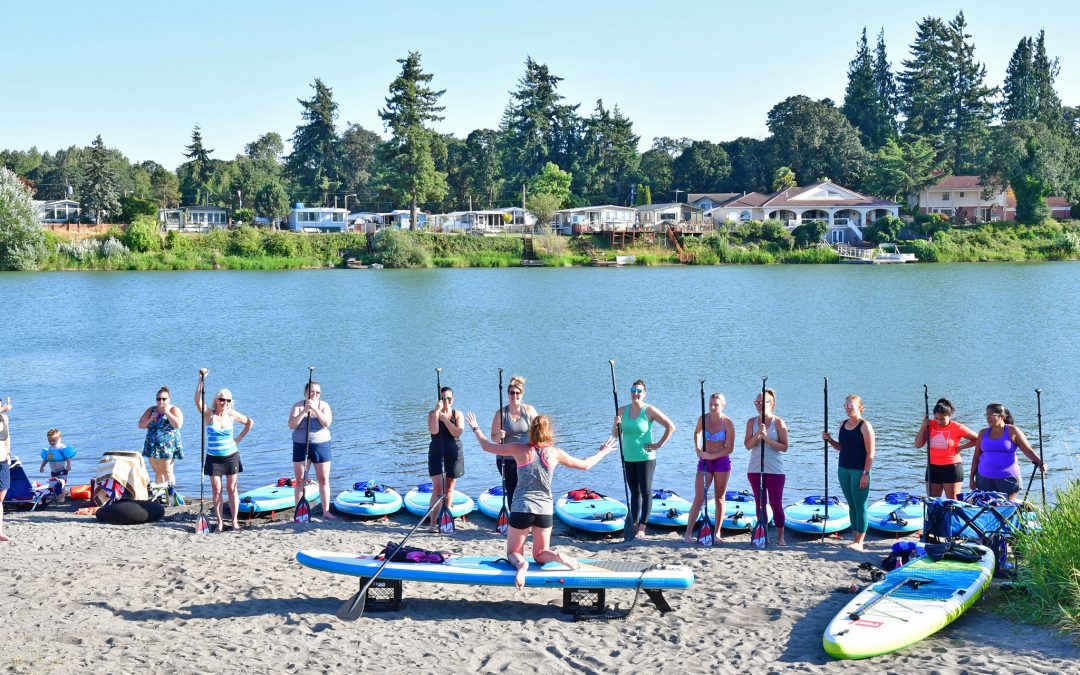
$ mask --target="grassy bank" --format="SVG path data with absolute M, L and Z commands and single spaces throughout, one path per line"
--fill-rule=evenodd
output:
M 507 267 L 519 265 L 525 251 L 521 235 L 504 235 L 491 237 L 384 230 L 375 237 L 373 249 L 369 251 L 367 235 L 354 233 L 310 235 L 242 227 L 203 234 L 182 234 L 171 230 L 166 237 L 138 235 L 117 228 L 94 238 L 71 242 L 47 233 L 47 254 L 41 268 L 52 270 L 189 270 L 212 269 L 282 269 L 340 267 L 350 257 L 392 268 L 473 267 Z M 1080 259 L 1080 221 L 1029 226 L 997 224 L 938 232 L 931 241 L 901 242 L 901 250 L 914 253 L 923 262 L 963 262 Z M 745 223 L 733 232 L 713 232 L 684 240 L 695 265 L 742 264 L 824 264 L 838 261 L 835 251 L 822 246 L 797 247 L 792 237 L 780 228 Z M 532 238 L 535 255 L 545 266 L 559 267 L 583 265 L 595 258 L 613 260 L 618 255 L 632 255 L 641 266 L 678 264 L 676 251 L 663 239 L 619 249 L 610 248 L 608 237 L 597 235 L 569 237 L 538 235 Z

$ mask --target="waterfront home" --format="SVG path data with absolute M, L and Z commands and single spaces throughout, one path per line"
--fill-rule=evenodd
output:
M 538 223 L 536 216 L 522 207 L 506 207 L 495 209 L 495 211 L 510 214 L 510 220 L 508 224 L 512 230 L 532 230 Z
M 695 205 L 679 203 L 667 203 L 643 205 L 636 207 L 639 226 L 646 229 L 662 229 L 667 226 L 695 229 L 700 229 L 704 219 L 703 210 Z
M 919 211 L 926 214 L 937 213 L 969 222 L 980 223 L 1006 220 L 1011 221 L 1016 219 L 1016 201 L 1011 189 L 985 191 L 980 176 L 970 175 L 944 176 L 934 185 L 922 190 L 919 196 Z M 1070 218 L 1070 204 L 1066 198 L 1055 196 L 1044 198 L 1053 218 L 1061 219 Z
M 387 227 L 395 227 L 401 229 L 409 229 L 411 217 L 409 209 L 399 209 L 388 212 L 378 213 L 375 224 L 375 230 Z M 422 228 L 426 226 L 428 214 L 418 210 L 417 218 L 418 222 L 418 228 Z
M 45 224 L 78 222 L 81 215 L 81 206 L 79 202 L 67 199 L 44 201 L 34 200 L 33 204 L 38 213 L 39 221 Z
M 745 194 L 746 193 L 688 193 L 687 203 L 702 209 L 703 212 L 708 211 L 725 204 Z
M 636 208 L 611 205 L 580 207 L 560 210 L 555 213 L 555 224 L 558 231 L 563 234 L 576 234 L 596 232 L 617 231 L 632 229 L 637 225 L 637 212 Z
M 346 217 L 348 213 L 346 208 L 326 207 L 306 207 L 301 203 L 297 203 L 288 215 L 287 228 L 294 231 L 309 232 L 340 232 L 346 230 Z
M 166 208 L 158 209 L 158 222 L 160 227 L 169 230 L 194 231 L 204 232 L 213 229 L 226 227 L 229 223 L 228 209 L 216 206 L 185 206 L 177 208 Z
M 766 194 L 751 192 L 712 209 L 709 213 L 715 223 L 733 226 L 740 222 L 774 219 L 782 221 L 790 231 L 805 222 L 817 221 L 824 222 L 828 227 L 826 238 L 831 243 L 854 243 L 862 240 L 862 229 L 882 217 L 890 215 L 898 217 L 900 204 L 861 194 L 828 181 L 821 181 L 811 185 L 793 188 Z

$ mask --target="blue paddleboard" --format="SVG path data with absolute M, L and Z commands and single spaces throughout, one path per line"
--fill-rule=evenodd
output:
M 500 512 L 503 506 L 503 493 L 502 486 L 500 485 L 491 488 L 480 494 L 476 501 L 478 509 L 481 513 L 493 519 L 497 520 Z M 509 503 L 507 503 L 507 509 L 509 513 Z
M 431 482 L 421 484 L 407 492 L 404 498 L 404 507 L 411 513 L 418 516 L 424 516 L 430 507 L 431 497 L 433 486 Z M 464 516 L 472 512 L 475 508 L 475 503 L 473 499 L 464 493 L 455 489 L 453 495 L 453 500 L 449 508 L 451 514 L 455 519 Z
M 789 529 L 809 534 L 829 534 L 838 532 L 850 527 L 850 515 L 848 505 L 837 497 L 830 496 L 828 508 L 828 519 L 825 518 L 825 507 L 824 498 L 819 495 L 810 495 L 784 509 L 786 525 Z
M 360 516 L 385 516 L 395 513 L 402 507 L 403 499 L 397 491 L 390 487 L 374 481 L 362 481 L 354 484 L 352 489 L 344 491 L 335 497 L 332 505 L 339 511 L 346 514 Z
M 745 491 L 726 491 L 724 499 L 724 518 L 722 524 L 722 529 L 741 531 L 750 531 L 756 522 L 757 516 L 757 505 L 752 493 Z M 771 507 L 766 505 L 766 516 L 771 522 L 773 515 Z M 710 512 L 710 517 L 715 518 L 715 514 Z
M 275 483 L 239 494 L 239 513 L 258 515 L 291 509 L 296 506 L 294 487 L 290 485 L 282 486 Z M 319 504 L 321 499 L 317 484 L 310 479 L 306 484 L 304 493 L 310 506 L 315 506 Z
M 923 516 L 923 503 L 921 498 L 904 492 L 888 493 L 885 498 L 870 505 L 867 512 L 868 526 L 880 531 L 890 533 L 910 533 L 922 530 L 924 521 Z
M 624 530 L 628 509 L 624 504 L 610 497 L 602 496 L 598 499 L 574 500 L 565 495 L 557 500 L 554 507 L 556 516 L 570 527 L 596 533 L 610 533 Z
M 690 510 L 692 506 L 690 502 L 670 490 L 653 490 L 653 498 L 648 523 L 650 525 L 673 527 L 686 527 Z

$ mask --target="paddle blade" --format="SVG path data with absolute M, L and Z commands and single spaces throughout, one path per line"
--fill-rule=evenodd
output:
M 712 520 L 706 517 L 700 528 L 697 543 L 701 546 L 712 546 L 714 542 Z
M 210 528 L 207 518 L 202 514 L 200 514 L 197 519 L 195 527 L 195 534 L 209 534 Z
M 496 531 L 502 535 L 506 535 L 509 529 L 508 514 L 505 504 L 499 513 L 496 525 Z
M 348 600 L 342 603 L 335 615 L 343 621 L 355 621 L 362 615 L 366 605 L 366 586 Z
M 295 508 L 293 522 L 299 524 L 305 524 L 310 522 L 310 507 L 306 496 L 301 496 Z
M 438 519 L 438 533 L 446 535 L 454 534 L 456 530 L 455 525 L 454 518 L 444 503 L 440 511 Z
M 751 542 L 754 548 L 763 549 L 767 548 L 767 527 L 764 521 L 759 518 L 753 529 Z

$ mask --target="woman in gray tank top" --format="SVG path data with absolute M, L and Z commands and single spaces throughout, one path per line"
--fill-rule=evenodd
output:
M 481 431 L 473 412 L 468 412 L 466 420 L 482 449 L 490 453 L 515 459 L 517 468 L 518 486 L 512 505 L 507 538 L 507 559 L 518 570 L 514 581 L 519 589 L 524 587 L 528 565 L 524 555 L 525 543 L 531 529 L 533 537 L 533 560 L 539 564 L 557 562 L 573 570 L 580 569 L 581 563 L 552 550 L 550 544 L 554 510 L 551 489 L 551 479 L 557 464 L 586 471 L 594 466 L 616 446 L 616 439 L 610 436 L 595 454 L 585 459 L 579 459 L 569 455 L 555 445 L 550 419 L 544 415 L 534 416 L 530 424 L 528 442 L 496 443 L 487 439 Z
M 513 375 L 507 387 L 508 404 L 494 414 L 491 425 L 490 437 L 494 442 L 509 443 L 528 443 L 530 423 L 538 414 L 533 407 L 523 402 L 525 378 L 519 375 Z M 497 456 L 496 465 L 505 486 L 507 503 L 512 503 L 518 481 L 515 460 L 509 456 Z
M 314 380 L 304 386 L 305 398 L 293 404 L 288 419 L 288 425 L 292 432 L 293 451 L 292 456 L 294 477 L 293 482 L 295 499 L 293 503 L 298 503 L 305 489 L 303 482 L 306 462 L 310 462 L 314 469 L 319 488 L 324 520 L 331 520 L 335 518 L 330 512 L 330 488 L 329 483 L 332 454 L 330 425 L 333 419 L 330 405 L 321 398 L 321 385 Z

